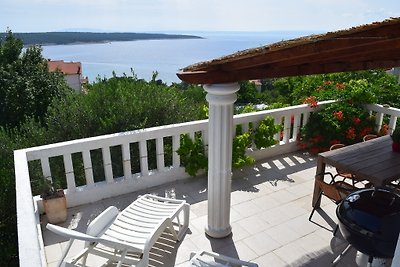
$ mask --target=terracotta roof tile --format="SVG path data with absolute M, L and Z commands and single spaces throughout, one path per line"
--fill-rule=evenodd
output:
M 79 74 L 79 76 L 82 72 L 81 63 L 79 62 L 65 62 L 62 60 L 52 61 L 54 60 L 50 60 L 49 59 L 48 64 L 49 71 L 53 72 L 57 70 L 60 70 L 63 74 L 68 75 Z

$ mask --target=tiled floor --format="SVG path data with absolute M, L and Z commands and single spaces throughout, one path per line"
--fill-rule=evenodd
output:
M 234 172 L 232 183 L 231 206 L 231 217 L 232 235 L 222 239 L 213 239 L 206 236 L 204 230 L 207 220 L 207 177 L 198 177 L 162 186 L 145 191 L 123 195 L 118 198 L 107 199 L 93 204 L 69 209 L 69 219 L 63 226 L 85 232 L 86 225 L 108 206 L 113 205 L 122 209 L 134 200 L 140 194 L 149 193 L 185 199 L 191 204 L 190 221 L 189 230 L 182 241 L 177 243 L 166 238 L 160 239 L 156 246 L 152 249 L 150 266 L 179 267 L 188 266 L 190 252 L 203 250 L 212 251 L 233 257 L 254 262 L 261 266 L 269 267 L 298 266 L 311 267 L 330 266 L 330 262 L 348 245 L 338 232 L 334 238 L 331 230 L 336 226 L 335 204 L 323 198 L 322 209 L 317 211 L 312 218 L 315 223 L 307 221 L 311 210 L 311 199 L 316 162 L 314 157 L 298 152 L 262 161 L 244 170 Z M 49 266 L 54 266 L 61 254 L 61 250 L 65 247 L 65 240 L 44 229 L 45 252 Z M 352 249 L 337 266 L 356 266 L 355 260 L 356 252 Z M 104 266 L 98 258 L 89 257 L 88 266 Z M 70 254 L 76 253 L 83 246 L 83 242 L 76 242 Z

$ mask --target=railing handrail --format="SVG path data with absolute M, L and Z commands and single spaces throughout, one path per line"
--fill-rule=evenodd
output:
M 40 146 L 24 149 L 27 155 L 29 161 L 39 159 L 44 156 L 51 157 L 62 155 L 61 151 L 69 153 L 75 153 L 83 150 L 83 148 L 92 150 L 102 148 L 97 142 L 101 141 L 105 143 L 101 143 L 108 146 L 114 146 L 119 145 L 124 142 L 136 142 L 164 137 L 164 130 L 168 128 L 168 136 L 170 136 L 181 133 L 197 131 L 201 131 L 206 127 L 208 120 L 201 120 L 197 121 L 194 121 L 176 124 L 148 128 L 124 132 L 79 139 Z
M 166 125 L 136 130 L 116 133 L 104 135 L 61 142 L 23 149 L 27 154 L 29 161 L 39 159 L 44 155 L 48 157 L 52 157 L 61 155 L 60 150 L 70 153 L 78 152 L 82 150 L 82 145 L 89 149 L 97 149 L 103 147 L 96 144 L 102 140 L 106 145 L 111 146 L 119 145 L 124 141 L 135 142 L 158 138 L 165 136 L 163 130 L 168 129 L 169 136 L 180 133 L 203 131 L 207 126 L 208 120 L 202 120 Z M 265 110 L 234 115 L 234 124 L 247 123 L 251 117 L 256 118 L 256 120 L 260 120 L 269 115 L 279 114 L 282 115 L 288 115 L 292 112 L 302 110 L 305 112 L 310 112 L 314 110 L 306 104 L 299 105 L 275 109 L 269 110 Z M 322 106 L 336 101 L 331 100 L 327 101 L 322 101 L 318 103 L 321 107 Z M 143 138 L 144 135 L 147 138 Z

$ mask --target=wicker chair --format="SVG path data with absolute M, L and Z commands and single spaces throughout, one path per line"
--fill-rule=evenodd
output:
M 334 176 L 335 180 L 337 176 L 339 176 L 343 178 L 343 181 L 345 181 L 345 179 L 349 179 L 352 181 L 352 185 L 355 186 L 356 183 L 359 182 L 363 181 L 363 180 L 358 178 L 354 175 L 352 173 L 346 172 L 337 168 L 336 169 L 337 174 Z M 340 144 L 335 144 L 330 147 L 330 150 L 340 149 L 341 148 L 346 147 L 344 146 L 346 145 L 338 143 Z
M 357 190 L 359 190 L 360 189 L 356 187 L 343 181 L 335 181 L 335 176 L 328 172 L 323 174 L 324 176 L 328 175 L 332 178 L 331 179 L 329 183 L 326 182 L 322 179 L 316 179 L 316 182 L 318 186 L 321 190 L 321 192 L 318 197 L 318 203 L 321 199 L 322 195 L 326 196 L 328 198 L 334 202 L 337 205 L 348 195 L 353 192 Z M 309 221 L 311 221 L 313 215 L 316 209 L 316 207 L 314 207 L 311 212 L 310 216 L 309 217 Z M 335 235 L 337 231 L 338 227 L 337 225 L 336 227 L 333 231 L 333 235 Z

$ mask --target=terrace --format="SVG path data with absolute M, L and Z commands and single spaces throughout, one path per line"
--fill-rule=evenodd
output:
M 174 148 L 179 147 L 179 135 L 189 133 L 192 137 L 197 131 L 207 136 L 207 121 L 197 121 L 73 141 L 15 151 L 17 187 L 19 246 L 21 266 L 53 266 L 60 255 L 64 240 L 43 229 L 46 223 L 46 217 L 40 215 L 42 210 L 40 197 L 32 196 L 29 179 L 28 162 L 39 160 L 45 177 L 51 177 L 49 158 L 62 156 L 64 160 L 66 179 L 68 187 L 65 191 L 69 208 L 67 221 L 63 226 L 82 231 L 93 218 L 108 206 L 114 205 L 122 209 L 139 195 L 145 193 L 151 193 L 185 199 L 191 204 L 190 228 L 182 242 L 165 244 L 154 252 L 153 265 L 158 266 L 178 266 L 187 262 L 191 251 L 208 250 L 256 262 L 261 266 L 314 266 L 331 261 L 345 246 L 345 241 L 339 236 L 333 238 L 331 230 L 335 223 L 334 204 L 329 201 L 324 201 L 322 211 L 314 216 L 315 224 L 308 221 L 311 205 L 316 162 L 314 157 L 297 150 L 295 138 L 300 127 L 306 122 L 311 110 L 307 104 L 279 109 L 238 115 L 234 116 L 234 124 L 248 127 L 250 122 L 255 124 L 268 115 L 284 124 L 283 138 L 276 146 L 263 150 L 252 149 L 247 152 L 257 159 L 257 164 L 234 172 L 232 181 L 231 206 L 230 218 L 233 234 L 221 239 L 208 238 L 204 233 L 207 222 L 207 180 L 205 176 L 189 178 L 180 165 L 179 155 L 174 152 L 171 166 L 165 166 L 163 139 L 172 138 Z M 110 148 L 120 146 L 124 152 L 135 143 L 140 145 L 140 173 L 131 174 L 131 164 L 124 164 L 125 177 L 114 177 L 110 152 Z M 105 180 L 94 183 L 90 156 L 90 150 L 102 149 Z M 366 108 L 376 115 L 377 125 L 381 123 L 383 116 L 390 116 L 391 130 L 400 114 L 400 110 L 379 105 L 370 105 Z M 71 157 L 75 153 L 82 153 L 86 177 L 86 185 L 76 186 Z M 146 142 L 156 139 L 157 145 L 157 169 L 148 170 Z M 355 256 L 355 251 L 346 256 L 343 266 L 352 266 Z M 123 162 L 131 163 L 129 153 L 122 152 Z M 320 106 L 329 105 L 331 101 L 320 103 Z M 294 115 L 293 128 L 291 131 L 290 122 Z M 93 258 L 92 267 L 99 264 Z M 77 247 L 82 246 L 78 241 Z
M 154 248 L 152 264 L 156 266 L 183 266 L 188 262 L 190 251 L 208 250 L 259 263 L 260 266 L 326 266 L 347 244 L 339 237 L 332 237 L 330 230 L 335 224 L 334 205 L 323 201 L 323 211 L 313 217 L 317 224 L 308 221 L 316 162 L 314 158 L 297 151 L 296 140 L 300 127 L 307 123 L 311 108 L 305 105 L 232 116 L 237 88 L 236 81 L 269 77 L 275 77 L 390 67 L 400 65 L 398 34 L 400 19 L 309 38 L 249 51 L 207 63 L 188 67 L 177 75 L 185 81 L 204 84 L 210 106 L 210 117 L 208 121 L 196 121 L 66 142 L 15 151 L 14 157 L 15 161 L 20 266 L 51 266 L 60 254 L 65 241 L 42 230 L 45 220 L 40 215 L 43 209 L 40 198 L 32 195 L 30 181 L 29 162 L 38 161 L 44 177 L 52 178 L 50 158 L 62 157 L 65 169 L 66 193 L 70 216 L 64 226 L 84 231 L 87 223 L 110 204 L 123 208 L 140 194 L 147 192 L 187 199 L 191 206 L 190 229 L 181 243 L 171 243 L 165 239 L 159 242 L 160 247 Z M 232 185 L 213 183 L 231 180 L 230 150 L 234 126 L 241 125 L 245 131 L 251 122 L 255 126 L 267 115 L 273 117 L 276 123 L 283 123 L 284 128 L 282 136 L 274 136 L 280 142 L 273 147 L 259 150 L 253 147 L 246 152 L 258 161 L 255 165 L 233 173 Z M 201 134 L 208 149 L 209 165 L 208 177 L 189 178 L 181 166 L 180 159 L 176 151 L 180 144 L 180 136 L 187 133 L 192 137 L 197 133 Z M 390 118 L 389 129 L 394 129 L 400 110 L 379 105 L 367 105 L 366 108 L 376 115 L 376 127 L 380 126 L 385 115 Z M 104 172 L 104 180 L 94 181 L 91 151 L 101 152 Z M 72 156 L 77 154 L 81 155 L 85 179 L 84 184 L 77 184 Z M 113 166 L 116 160 L 110 151 L 117 147 L 120 151 L 120 158 L 123 168 L 121 176 L 116 175 Z M 355 251 L 341 262 L 341 266 L 354 266 Z M 133 166 L 136 159 L 131 158 L 130 149 L 134 145 L 139 151 L 138 166 Z M 172 143 L 172 159 L 165 159 L 165 144 Z M 226 223 L 220 226 L 207 223 L 209 217 Z M 150 169 L 148 159 L 154 155 L 157 167 Z M 149 142 L 155 142 L 157 148 L 149 154 L 147 147 Z M 397 248 L 393 266 L 399 263 L 400 248 Z M 88 262 L 94 266 L 100 265 L 95 257 Z M 217 202 L 217 195 L 229 201 Z M 332 100 L 318 104 L 329 105 Z

